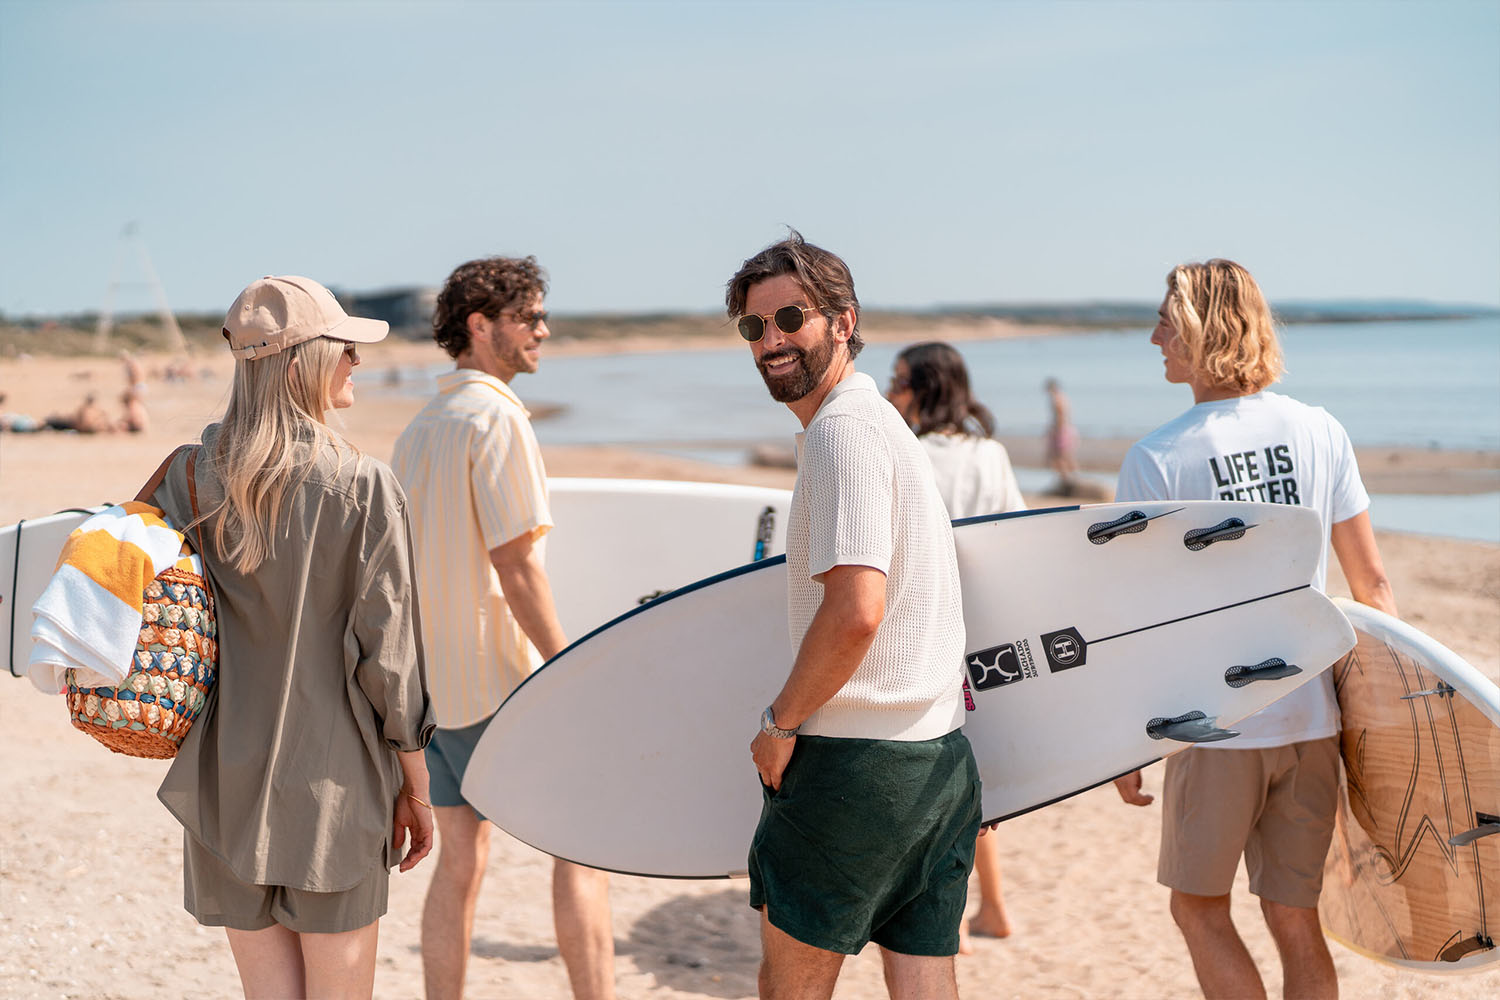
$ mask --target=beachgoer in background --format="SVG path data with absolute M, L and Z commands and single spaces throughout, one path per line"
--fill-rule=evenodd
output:
M 116 426 L 117 430 L 133 433 L 143 433 L 148 429 L 149 421 L 147 410 L 144 402 L 147 390 L 144 369 L 129 351 L 122 351 L 120 356 L 124 369 L 126 387 L 120 398 L 122 406 L 122 415 Z
M 142 395 L 134 385 L 124 390 L 121 396 L 122 416 L 117 426 L 119 430 L 132 433 L 142 433 L 148 429 L 149 419 Z
M 204 429 L 196 455 L 177 455 L 153 501 L 197 543 L 216 601 L 220 664 L 213 699 L 184 741 L 157 795 L 184 827 L 184 907 L 203 925 L 225 927 L 246 997 L 372 996 L 380 918 L 387 909 L 389 865 L 408 871 L 430 851 L 434 829 L 422 751 L 433 728 L 418 640 L 406 500 L 391 469 L 355 449 L 326 426 L 327 411 L 352 406 L 357 345 L 383 339 L 387 323 L 348 317 L 327 289 L 306 277 L 257 279 L 240 294 L 223 322 L 236 370 L 223 420 Z M 195 509 L 205 520 L 191 530 Z
M 962 731 L 963 619 L 951 527 L 924 451 L 868 375 L 857 373 L 859 305 L 846 263 L 793 233 L 747 260 L 728 283 L 725 301 L 774 400 L 785 403 L 804 426 L 787 536 L 788 608 L 795 660 L 783 687 L 763 713 L 750 751 L 762 784 L 763 809 L 749 852 L 750 904 L 762 911 L 762 997 L 831 997 L 844 959 L 872 940 L 881 946 L 887 987 L 892 997 L 957 998 L 954 965 L 980 815 L 978 772 Z
M 1230 893 L 1241 855 L 1283 965 L 1283 996 L 1326 999 L 1337 996 L 1337 975 L 1318 920 L 1317 905 L 1339 792 L 1338 709 L 1329 672 L 1237 724 L 1240 737 L 1192 748 L 1167 758 L 1158 881 L 1171 889 L 1170 910 L 1184 937 L 1204 996 L 1266 996 L 1261 977 L 1231 918 Z M 1229 260 L 1214 260 L 1174 268 L 1151 340 L 1163 353 L 1166 381 L 1190 386 L 1196 405 L 1131 447 L 1120 473 L 1117 500 L 1261 500 L 1269 483 L 1280 502 L 1314 507 L 1331 530 L 1331 543 L 1354 598 L 1395 616 L 1396 608 L 1368 516 L 1369 503 L 1349 437 L 1328 412 L 1266 390 L 1283 373 L 1282 355 L 1269 307 L 1249 272 Z M 1147 805 L 1139 771 L 1115 780 L 1121 796 L 1130 804 Z M 1325 539 L 1314 586 L 1324 587 L 1329 544 Z
M 8 431 L 14 433 L 30 433 L 43 429 L 45 424 L 30 415 L 16 412 L 8 412 L 0 411 L 0 431 Z M 6 394 L 0 392 L 0 406 L 3 406 L 7 398 Z
M 1079 434 L 1071 419 L 1070 402 L 1055 378 L 1048 378 L 1043 385 L 1048 395 L 1050 419 L 1047 435 L 1047 461 L 1059 476 L 1056 492 L 1063 496 L 1071 496 L 1075 488 L 1075 478 L 1077 474 L 1076 451 L 1079 441 Z
M 85 434 L 107 433 L 115 430 L 115 424 L 98 404 L 96 394 L 88 393 L 78 408 L 70 413 L 48 415 L 45 421 L 45 428 L 55 430 L 70 430 Z
M 552 526 L 543 460 L 526 409 L 508 385 L 517 374 L 537 371 L 541 344 L 549 335 L 545 307 L 546 277 L 533 257 L 475 259 L 452 272 L 437 299 L 433 338 L 456 362 L 455 370 L 438 377 L 438 393 L 398 437 L 392 463 L 411 500 L 417 541 L 419 590 L 427 596 L 422 628 L 439 728 L 427 750 L 440 843 L 437 865 L 426 899 L 422 923 L 422 950 L 427 1000 L 462 996 L 476 907 L 490 848 L 490 824 L 461 795 L 463 773 L 490 716 L 538 664 L 560 652 L 566 644 L 544 567 L 543 539 Z M 558 859 L 553 866 L 553 908 L 557 941 L 576 997 L 600 1000 L 614 996 L 613 948 L 607 874 Z
M 907 347 L 895 359 L 887 397 L 917 436 L 930 458 L 938 488 L 951 519 L 1020 510 L 1026 507 L 1005 447 L 991 436 L 995 427 L 990 411 L 972 396 L 967 368 L 959 352 L 946 343 L 930 342 Z M 975 867 L 981 899 L 975 915 L 963 925 L 959 949 L 963 955 L 973 952 L 968 939 L 971 934 L 1001 938 L 1009 936 L 1012 930 L 1003 899 L 998 843 L 995 836 L 982 829 L 975 850 Z

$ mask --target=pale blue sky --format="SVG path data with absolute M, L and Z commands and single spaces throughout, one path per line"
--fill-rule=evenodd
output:
M 345 289 L 439 282 L 458 261 L 490 253 L 535 253 L 552 276 L 556 310 L 714 309 L 739 261 L 792 226 L 849 259 L 864 303 L 891 306 L 1100 298 L 1155 299 L 1171 264 L 1221 254 L 1245 262 L 1273 298 L 1415 298 L 1500 304 L 1500 2 L 1354 3 L 257 3 L 0 0 L 0 311 L 13 316 L 99 308 L 123 224 L 136 220 L 174 307 L 217 312 L 261 273 L 304 273 Z M 120 307 L 149 308 L 145 290 L 122 292 Z

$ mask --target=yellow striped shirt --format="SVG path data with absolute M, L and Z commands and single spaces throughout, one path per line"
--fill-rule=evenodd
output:
M 439 394 L 425 406 L 396 440 L 392 466 L 409 499 L 429 688 L 439 727 L 458 729 L 486 718 L 541 660 L 511 614 L 488 552 L 529 532 L 539 545 L 552 526 L 543 461 L 524 405 L 504 381 L 473 369 L 462 368 L 438 377 Z

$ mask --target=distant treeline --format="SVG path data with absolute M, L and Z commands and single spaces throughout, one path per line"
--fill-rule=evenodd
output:
M 910 327 L 938 321 L 958 324 L 996 320 L 1037 327 L 1088 330 L 1151 327 L 1155 322 L 1157 305 L 1143 302 L 1104 301 L 1098 302 L 937 306 L 921 310 L 865 309 L 862 323 L 868 327 Z M 21 353 L 65 355 L 161 350 L 170 343 L 158 317 L 150 314 L 117 317 L 106 343 L 99 345 L 96 335 L 98 314 L 85 313 L 48 319 L 0 319 L 0 357 L 13 357 Z M 677 339 L 722 336 L 734 332 L 731 323 L 719 313 L 630 313 L 554 314 L 549 326 L 558 340 L 593 340 L 635 338 Z M 1495 308 L 1402 301 L 1285 302 L 1274 308 L 1279 321 L 1289 324 L 1461 319 L 1500 314 Z M 222 346 L 219 314 L 179 313 L 175 316 L 189 345 L 195 350 L 219 350 Z M 393 321 L 393 333 L 406 339 L 421 340 L 432 336 L 425 324 Z M 356 301 L 353 311 L 360 315 L 379 315 L 379 310 L 359 309 Z

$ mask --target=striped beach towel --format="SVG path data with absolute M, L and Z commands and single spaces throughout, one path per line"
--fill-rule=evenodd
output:
M 49 694 L 66 690 L 65 671 L 74 668 L 79 687 L 115 686 L 128 674 L 143 624 L 143 592 L 162 571 L 174 567 L 202 575 L 201 561 L 158 507 L 134 500 L 98 513 L 74 530 L 65 543 L 54 575 L 34 605 L 28 673 L 35 686 Z

